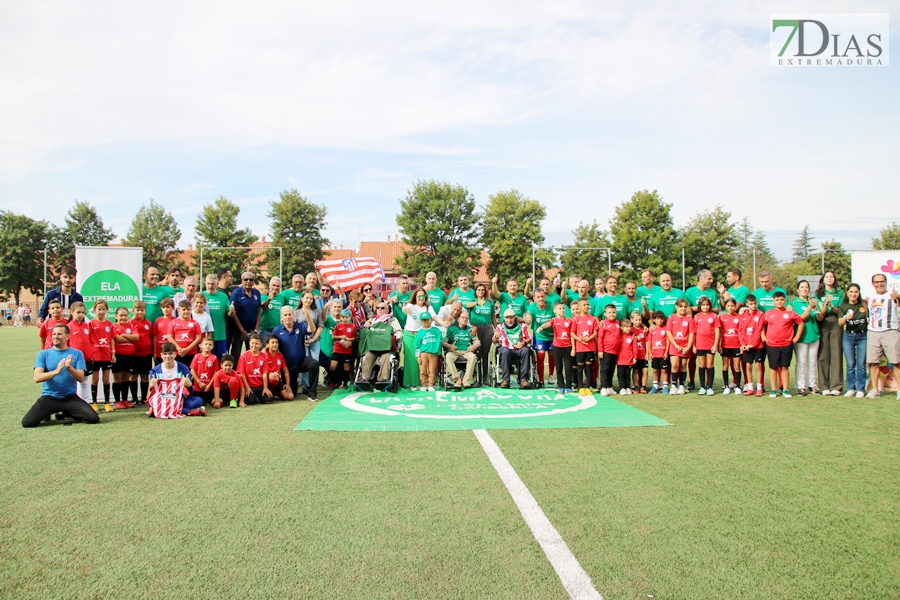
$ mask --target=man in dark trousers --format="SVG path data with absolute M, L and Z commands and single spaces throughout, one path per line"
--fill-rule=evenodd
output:
M 23 428 L 37 427 L 41 422 L 55 414 L 69 417 L 77 421 L 92 424 L 100 423 L 99 415 L 83 400 L 77 394 L 77 383 L 84 380 L 85 361 L 82 352 L 68 347 L 69 329 L 65 324 L 57 324 L 52 331 L 53 346 L 40 352 L 37 357 L 34 369 L 34 382 L 43 384 L 41 396 L 24 417 L 22 421 Z

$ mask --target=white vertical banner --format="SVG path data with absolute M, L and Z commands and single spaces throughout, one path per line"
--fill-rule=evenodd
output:
M 851 275 L 853 282 L 859 284 L 862 297 L 867 297 L 875 293 L 871 280 L 875 274 L 882 274 L 886 277 L 888 291 L 895 290 L 900 291 L 900 250 L 887 251 L 857 251 L 851 252 Z
M 130 312 L 134 301 L 141 300 L 143 267 L 142 262 L 142 247 L 93 247 L 75 246 L 75 265 L 78 272 L 78 289 L 84 299 L 89 315 L 93 316 L 92 306 L 94 302 L 101 299 L 106 300 L 112 313 L 120 306 L 125 306 Z

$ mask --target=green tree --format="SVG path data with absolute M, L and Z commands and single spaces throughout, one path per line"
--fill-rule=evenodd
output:
M 806 225 L 799 235 L 793 245 L 792 262 L 799 262 L 805 260 L 811 256 L 815 251 L 814 247 L 812 243 L 813 238 L 810 233 L 808 224 Z
M 678 234 L 674 227 L 671 212 L 671 204 L 663 202 L 657 191 L 649 192 L 645 190 L 634 193 L 630 200 L 624 202 L 616 208 L 613 218 L 609 221 L 612 238 L 612 260 L 625 279 L 638 279 L 642 270 L 651 269 L 658 273 L 667 272 L 671 274 L 674 282 L 680 286 L 681 272 L 680 249 L 678 245 Z
M 581 223 L 572 231 L 573 243 L 560 254 L 560 263 L 566 276 L 574 274 L 591 279 L 597 276 L 609 274 L 609 249 L 612 245 L 607 231 L 601 229 L 596 219 L 589 224 Z M 606 248 L 606 251 L 590 250 L 583 250 L 587 248 Z
M 490 196 L 484 213 L 481 243 L 489 255 L 488 275 L 499 274 L 503 279 L 516 278 L 523 285 L 525 280 L 532 275 L 532 245 L 537 247 L 534 255 L 536 274 L 540 274 L 552 262 L 552 253 L 541 248 L 545 239 L 542 233 L 543 222 L 546 217 L 546 209 L 540 202 L 524 197 L 516 189 L 505 192 L 500 192 Z
M 745 284 L 753 290 L 756 284 L 754 280 L 754 255 L 757 272 L 764 269 L 771 270 L 778 267 L 779 263 L 772 252 L 762 231 L 756 231 L 752 226 L 749 219 L 745 217 L 736 227 L 735 264 L 742 272 Z M 717 272 L 715 277 L 720 277 Z
M 43 293 L 43 272 L 44 266 L 43 251 L 48 242 L 49 226 L 47 222 L 42 220 L 38 221 L 24 215 L 15 214 L 7 211 L 0 211 L 0 246 L 3 250 L 0 254 L 0 290 L 7 292 L 19 303 L 20 292 L 24 288 L 35 294 Z
M 304 274 L 315 270 L 315 261 L 323 259 L 324 249 L 330 241 L 322 235 L 326 224 L 327 207 L 307 201 L 296 188 L 280 192 L 278 200 L 272 200 L 267 214 L 271 220 L 272 245 L 283 247 L 283 277 L 288 278 L 295 274 Z M 279 251 L 272 249 L 267 252 L 268 265 L 278 265 Z M 275 272 L 274 268 L 270 267 L 270 272 Z
M 242 272 L 246 267 L 255 266 L 260 256 L 255 256 L 251 250 L 217 250 L 221 248 L 250 246 L 256 239 L 249 228 L 238 229 L 237 224 L 240 207 L 221 195 L 210 204 L 204 205 L 197 218 L 195 231 L 198 254 L 194 260 L 199 271 L 200 256 L 199 251 L 203 248 L 203 273 L 214 272 L 221 268 L 227 268 L 235 272 Z
M 735 265 L 735 247 L 734 243 L 737 233 L 736 225 L 730 220 L 732 215 L 719 205 L 709 211 L 699 212 L 678 232 L 685 250 L 686 276 L 689 282 L 693 282 L 698 272 L 703 269 L 711 270 L 716 280 L 724 282 L 727 270 Z
M 127 234 L 122 240 L 122 246 L 141 247 L 143 251 L 143 263 L 145 267 L 154 266 L 162 270 L 183 265 L 176 247 L 181 235 L 180 230 L 174 217 L 161 205 L 151 198 L 147 205 L 142 205 L 133 218 Z
M 444 182 L 419 180 L 401 201 L 401 211 L 396 217 L 403 241 L 412 247 L 397 259 L 403 270 L 411 275 L 422 275 L 432 270 L 437 274 L 439 286 L 451 286 L 460 273 L 476 273 L 480 266 L 481 249 L 474 243 L 478 238 L 481 216 L 477 211 L 474 198 L 465 187 Z
M 107 246 L 115 237 L 111 228 L 106 228 L 102 219 L 95 208 L 86 201 L 76 200 L 74 205 L 68 212 L 61 227 L 50 226 L 49 233 L 49 244 L 53 250 L 53 259 L 51 263 L 55 276 L 61 266 L 75 266 L 75 246 Z
M 900 250 L 900 225 L 896 222 L 892 222 L 891 225 L 885 227 L 880 231 L 880 235 L 876 238 L 872 238 L 872 246 L 874 250 Z
M 851 258 L 849 252 L 845 251 L 842 243 L 833 239 L 823 243 L 822 246 L 825 253 L 824 259 L 826 271 L 833 271 L 840 285 L 845 287 L 851 280 Z M 818 272 L 821 272 L 821 264 Z

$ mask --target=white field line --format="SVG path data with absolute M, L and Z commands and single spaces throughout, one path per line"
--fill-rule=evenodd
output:
M 540 507 L 533 496 L 519 477 L 496 443 L 485 429 L 475 429 L 474 433 L 513 499 L 528 526 L 556 572 L 569 596 L 574 600 L 604 600 L 593 586 L 592 581 Z

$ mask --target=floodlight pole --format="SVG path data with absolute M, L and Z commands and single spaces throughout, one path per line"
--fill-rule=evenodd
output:
M 685 250 L 686 249 L 682 248 L 682 291 L 684 292 L 686 288 L 686 280 L 685 257 Z
M 48 272 L 47 268 L 48 252 L 45 246 L 43 253 L 44 258 L 43 281 L 44 285 L 43 286 L 44 291 L 43 296 L 46 297 L 47 291 L 47 284 Z

